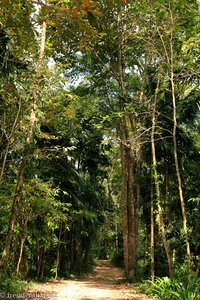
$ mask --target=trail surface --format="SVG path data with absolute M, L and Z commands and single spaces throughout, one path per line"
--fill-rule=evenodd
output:
M 130 287 L 123 283 L 123 273 L 121 269 L 114 266 L 110 261 L 105 260 L 101 260 L 96 263 L 95 273 L 88 276 L 84 279 L 70 280 L 60 280 L 36 285 L 32 288 L 28 290 L 28 297 L 24 299 L 30 299 L 34 298 L 39 299 L 62 300 L 60 299 L 79 300 L 89 299 L 92 300 L 131 300 L 144 300 L 146 299 L 144 295 L 135 294 L 131 293 Z

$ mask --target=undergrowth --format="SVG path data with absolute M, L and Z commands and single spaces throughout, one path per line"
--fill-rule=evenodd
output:
M 7 277 L 3 276 L 5 277 L 1 277 L 0 284 L 0 296 L 1 300 L 7 299 L 10 298 L 19 298 L 18 294 L 19 295 L 26 289 L 29 284 L 30 287 L 30 283 L 27 282 L 27 281 L 20 279 L 16 277 Z
M 153 282 L 149 280 L 144 281 L 143 283 L 139 285 L 139 289 L 146 294 L 155 297 L 154 299 L 167 300 L 200 300 L 200 277 L 194 272 L 189 272 L 185 270 L 179 269 L 179 271 L 176 271 L 174 277 L 170 279 L 169 277 L 156 277 L 155 281 Z
M 166 300 L 200 300 L 200 278 L 197 278 L 197 276 L 191 276 L 189 282 L 187 279 L 186 281 L 180 278 L 175 279 L 177 278 L 170 279 L 167 277 L 160 278 L 156 278 L 155 282 L 151 283 L 150 290 L 152 291 L 153 295 L 157 295 L 159 299 Z

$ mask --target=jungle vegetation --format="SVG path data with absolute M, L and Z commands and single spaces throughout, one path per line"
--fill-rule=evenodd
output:
M 0 0 L 0 248 L 1 252 L 0 273 L 2 288 L 8 277 L 16 280 L 67 277 L 73 274 L 79 275 L 91 270 L 95 259 L 100 258 L 111 259 L 124 268 L 127 281 L 134 282 L 143 279 L 150 279 L 159 285 L 161 281 L 172 286 L 175 279 L 194 276 L 195 285 L 198 279 L 200 260 L 200 216 L 199 212 L 200 198 L 199 190 L 200 174 L 200 114 L 199 107 L 200 91 L 199 87 L 200 63 L 200 4 L 199 0 L 143 0 L 139 1 L 123 0 L 48 0 L 44 1 L 36 0 Z M 165 298 L 170 299 L 198 299 L 191 295 L 186 298 Z

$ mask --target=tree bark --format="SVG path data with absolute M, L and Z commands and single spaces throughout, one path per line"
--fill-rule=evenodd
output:
M 127 202 L 126 198 L 127 190 L 127 184 L 126 186 L 127 181 L 126 177 L 127 177 L 126 169 L 125 156 L 125 152 L 123 142 L 122 128 L 121 131 L 120 145 L 121 157 L 121 174 L 122 178 L 121 185 L 121 208 L 122 228 L 123 243 L 124 257 L 124 261 L 126 277 L 128 277 L 128 264 L 129 266 L 128 259 L 128 233 L 127 214 Z
M 133 160 L 130 149 L 127 149 L 127 162 L 126 160 L 127 166 L 127 171 L 128 175 L 127 182 L 127 186 L 128 206 L 128 243 L 129 249 L 128 247 L 129 259 L 129 265 L 128 280 L 132 281 L 135 280 L 136 274 L 136 234 L 135 229 L 136 231 L 135 216 L 135 212 L 134 201 L 135 203 L 133 188 Z
M 36 74 L 35 88 L 33 94 L 31 112 L 30 116 L 29 127 L 26 138 L 24 146 L 24 152 L 19 168 L 17 182 L 11 210 L 8 228 L 5 244 L 0 262 L 0 272 L 3 272 L 4 267 L 10 250 L 12 237 L 15 224 L 22 190 L 24 181 L 24 175 L 27 164 L 27 154 L 29 150 L 33 135 L 33 130 L 35 125 L 36 119 L 36 115 L 37 107 L 39 99 L 38 95 L 39 83 L 39 79 L 41 72 L 42 68 L 42 64 L 44 53 L 45 44 L 46 36 L 46 22 L 43 22 L 42 29 L 41 37 L 41 41 L 39 55 L 37 63 Z

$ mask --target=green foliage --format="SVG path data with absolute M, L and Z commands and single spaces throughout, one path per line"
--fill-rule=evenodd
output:
M 153 295 L 157 295 L 161 300 L 196 300 L 200 299 L 200 279 L 195 273 L 193 274 L 188 273 L 186 277 L 186 275 L 177 277 L 170 279 L 168 277 L 156 278 L 155 283 L 149 282 L 151 284 L 150 291 L 151 291 Z
M 14 298 L 15 296 L 16 295 L 21 293 L 29 286 L 30 288 L 30 282 L 28 283 L 27 281 L 19 279 L 20 278 L 14 277 L 9 277 L 3 276 L 2 278 L 1 276 L 0 287 L 0 295 L 1 299 L 6 299 L 10 297 Z

